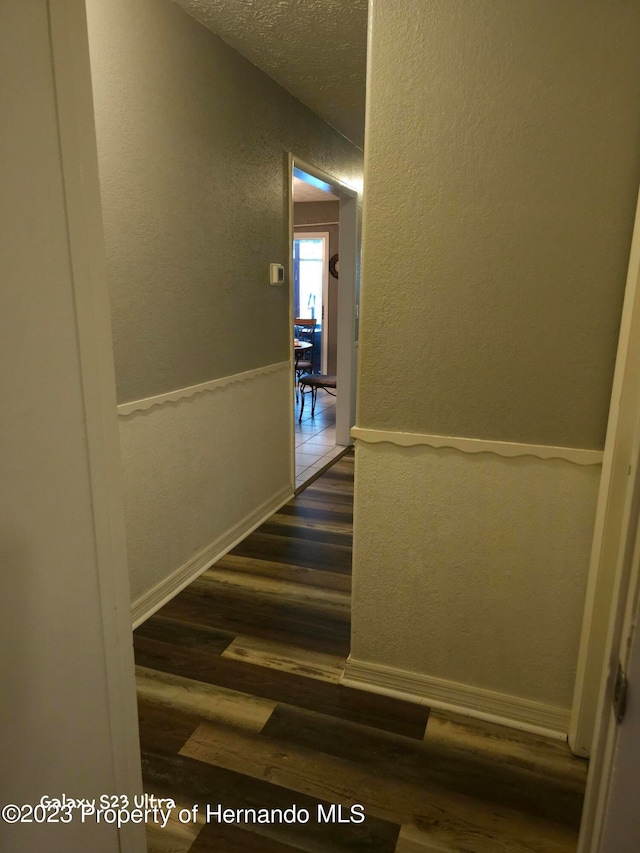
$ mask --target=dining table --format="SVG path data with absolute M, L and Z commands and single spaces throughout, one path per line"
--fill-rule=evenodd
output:
M 301 357 L 304 352 L 312 347 L 312 343 L 307 341 L 302 341 L 294 338 L 294 354 L 296 363 Z

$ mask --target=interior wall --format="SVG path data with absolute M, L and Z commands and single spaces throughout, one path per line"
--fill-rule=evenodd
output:
M 292 487 L 292 421 L 287 369 L 279 371 L 275 389 L 272 368 L 290 360 L 289 287 L 269 286 L 269 263 L 285 263 L 290 252 L 285 152 L 290 151 L 349 184 L 361 179 L 362 153 L 279 86 L 169 0 L 88 0 L 87 4 L 119 404 L 128 404 L 158 396 L 165 401 L 137 418 L 121 416 L 122 447 L 144 447 L 144 459 L 127 456 L 124 473 L 127 493 L 143 496 L 143 503 L 128 501 L 127 530 L 131 553 L 132 586 L 142 597 L 167 581 L 166 559 L 158 560 L 157 519 L 175 510 L 174 539 L 182 544 L 174 569 L 178 571 L 254 513 L 257 503 L 266 507 Z M 216 380 L 230 380 L 206 412 L 189 401 Z M 256 404 L 240 424 L 232 413 L 244 407 L 245 381 L 253 387 Z M 246 460 L 246 448 L 261 449 L 250 469 Z M 167 432 L 163 406 L 176 408 Z M 212 420 L 194 423 L 195 412 Z M 209 500 L 203 505 L 199 498 L 209 489 Z M 182 434 L 195 444 L 173 440 Z M 222 501 L 225 512 L 214 510 Z
M 96 500 L 95 438 L 87 424 L 86 382 L 106 385 L 95 392 L 115 395 L 113 375 L 85 362 L 79 348 L 79 302 L 94 304 L 96 282 L 103 287 L 101 246 L 77 238 L 95 234 L 92 227 L 73 231 L 70 218 L 80 216 L 76 204 L 82 196 L 82 216 L 93 224 L 100 221 L 91 108 L 83 0 L 61 3 L 9 1 L 3 4 L 0 34 L 0 111 L 11 118 L 0 135 L 0 163 L 3 191 L 0 195 L 0 255 L 3 267 L 2 306 L 0 313 L 0 387 L 4 403 L 0 417 L 0 560 L 3 578 L 0 618 L 2 700 L 0 711 L 2 763 L 0 802 L 37 805 L 41 797 L 93 798 L 109 792 L 133 794 L 116 770 L 120 751 L 118 719 L 123 718 L 132 741 L 136 736 L 132 654 L 122 648 L 122 667 L 130 661 L 129 695 L 120 694 L 120 707 L 110 707 L 109 666 L 104 637 L 115 628 L 116 612 L 105 613 L 102 603 L 107 593 L 98 566 L 101 547 L 97 530 L 104 518 Z M 72 823 L 3 822 L 0 831 L 2 850 L 47 850 L 53 853 L 89 849 L 104 853 L 142 848 L 119 844 L 117 828 L 74 816 Z M 116 437 L 114 412 L 110 423 L 100 422 L 99 445 Z M 60 142 L 81 129 L 84 133 L 72 158 Z M 106 517 L 107 537 L 123 535 L 121 517 Z M 78 252 L 92 251 L 91 270 L 77 265 Z M 73 64 L 73 74 L 61 73 L 60 62 Z M 112 561 L 111 575 L 125 568 Z
M 328 258 L 339 252 L 339 202 L 333 200 L 327 202 L 295 202 L 294 207 L 294 223 L 297 231 L 327 231 L 329 236 Z M 337 335 L 338 313 L 338 280 L 329 274 L 328 301 L 327 312 L 328 316 L 327 373 L 335 376 L 337 369 Z
M 391 5 L 372 0 L 374 36 L 370 54 L 369 135 L 367 142 L 366 290 L 363 305 L 368 330 L 361 342 L 363 392 L 359 402 L 362 424 L 373 427 L 575 447 L 602 448 L 640 171 L 640 117 L 637 107 L 640 85 L 640 57 L 635 47 L 640 11 L 637 3 L 588 0 L 584 3 L 490 0 L 469 4 L 463 0 L 443 0 L 427 4 L 406 0 Z M 388 270 L 403 288 L 388 292 Z M 413 358 L 407 358 L 406 329 L 411 328 Z
M 512 699 L 563 711 L 566 724 L 575 669 L 597 489 L 597 466 L 586 476 L 566 448 L 578 448 L 582 462 L 603 444 L 640 167 L 640 54 L 640 7 L 631 3 L 556 3 L 449 0 L 427 4 L 412 0 L 389 4 L 374 0 L 371 9 L 360 350 L 357 461 L 354 559 L 353 660 L 408 671 L 432 698 L 433 678 L 454 686 L 461 705 L 481 690 L 501 700 L 506 718 L 515 713 Z M 539 445 L 556 460 L 515 466 L 512 457 L 537 458 Z M 476 450 L 487 450 L 487 483 L 477 479 Z M 376 468 L 381 440 L 397 447 L 381 469 Z M 417 439 L 411 465 L 407 459 L 407 433 Z M 390 585 L 402 606 L 389 608 Z M 562 533 L 559 520 L 576 525 Z M 390 268 L 397 286 L 389 287 Z
M 294 207 L 294 223 L 301 226 L 308 225 L 315 225 L 319 223 L 326 223 L 339 224 L 340 202 L 338 201 L 328 200 L 330 201 L 312 202 L 295 202 Z
M 118 399 L 123 403 L 289 359 L 288 288 L 269 287 L 269 263 L 285 261 L 289 251 L 283 153 L 290 150 L 350 184 L 361 173 L 362 154 L 273 81 L 169 0 L 88 0 L 88 9 L 96 117 L 112 304 Z M 247 346 L 247 323 L 252 341 Z

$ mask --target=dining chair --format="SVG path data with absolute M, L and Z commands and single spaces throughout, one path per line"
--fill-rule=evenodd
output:
M 295 369 L 296 381 L 298 381 L 301 375 L 312 373 L 313 371 L 314 352 L 317 320 L 308 318 L 298 318 L 294 320 L 294 324 L 297 331 L 296 336 L 299 340 L 309 342 L 312 346 L 300 353 L 295 363 Z
M 335 390 L 337 386 L 337 379 L 335 375 L 317 374 L 305 374 L 300 377 L 299 382 L 299 390 L 301 401 L 298 422 L 301 422 L 304 410 L 305 400 L 306 393 L 310 392 L 312 401 L 311 417 L 314 418 L 318 389 L 321 388 L 332 396 L 336 396 Z

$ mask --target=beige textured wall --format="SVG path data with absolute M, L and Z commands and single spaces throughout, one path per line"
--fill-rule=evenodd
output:
M 339 228 L 337 224 L 332 224 L 339 222 L 339 202 L 300 202 L 294 204 L 294 222 L 298 231 L 314 231 L 323 230 L 329 233 L 329 258 L 339 252 Z M 335 375 L 337 368 L 337 325 L 339 321 L 338 314 L 338 280 L 329 274 L 328 313 L 327 374 Z M 315 226 L 321 223 L 323 228 Z M 309 227 L 304 223 L 312 223 Z
M 327 201 L 325 202 L 296 202 L 294 205 L 294 223 L 299 225 L 325 223 L 339 223 L 339 209 L 340 203 L 337 201 Z
M 358 424 L 384 440 L 395 440 L 376 429 L 507 442 L 515 454 L 522 443 L 597 449 L 603 444 L 640 167 L 640 5 L 631 2 L 507 0 L 399 0 L 395 3 L 373 0 L 366 147 Z M 575 671 L 599 473 L 570 462 L 499 458 L 502 446 L 485 446 L 491 453 L 478 454 L 442 449 L 407 450 L 357 442 L 352 655 L 371 668 L 389 666 L 415 673 L 417 683 L 439 678 L 454 685 L 462 697 L 486 690 L 505 698 L 504 715 L 517 712 L 509 697 L 568 713 Z
M 401 0 L 391 3 L 374 0 L 367 144 L 359 421 L 360 426 L 591 448 L 602 448 L 640 167 L 640 6 L 637 2 L 506 0 Z
M 363 154 L 242 57 L 169 0 L 87 0 L 107 250 L 111 283 L 115 354 L 119 402 L 130 401 L 288 359 L 290 344 L 287 288 L 269 287 L 269 262 L 284 263 L 288 254 L 287 201 L 284 190 L 284 151 L 291 150 L 309 162 L 350 183 L 361 176 Z

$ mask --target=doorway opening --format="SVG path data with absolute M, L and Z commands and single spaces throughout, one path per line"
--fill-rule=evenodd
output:
M 333 178 L 291 156 L 290 160 L 291 200 L 290 224 L 291 244 L 291 314 L 294 344 L 293 371 L 294 393 L 293 422 L 293 474 L 296 492 L 300 490 L 343 453 L 351 442 L 350 429 L 354 422 L 355 375 L 356 233 L 356 192 Z M 314 401 L 310 388 L 299 381 L 306 373 L 318 377 L 325 377 L 330 381 L 314 390 Z M 297 369 L 300 364 L 305 364 L 305 370 Z

